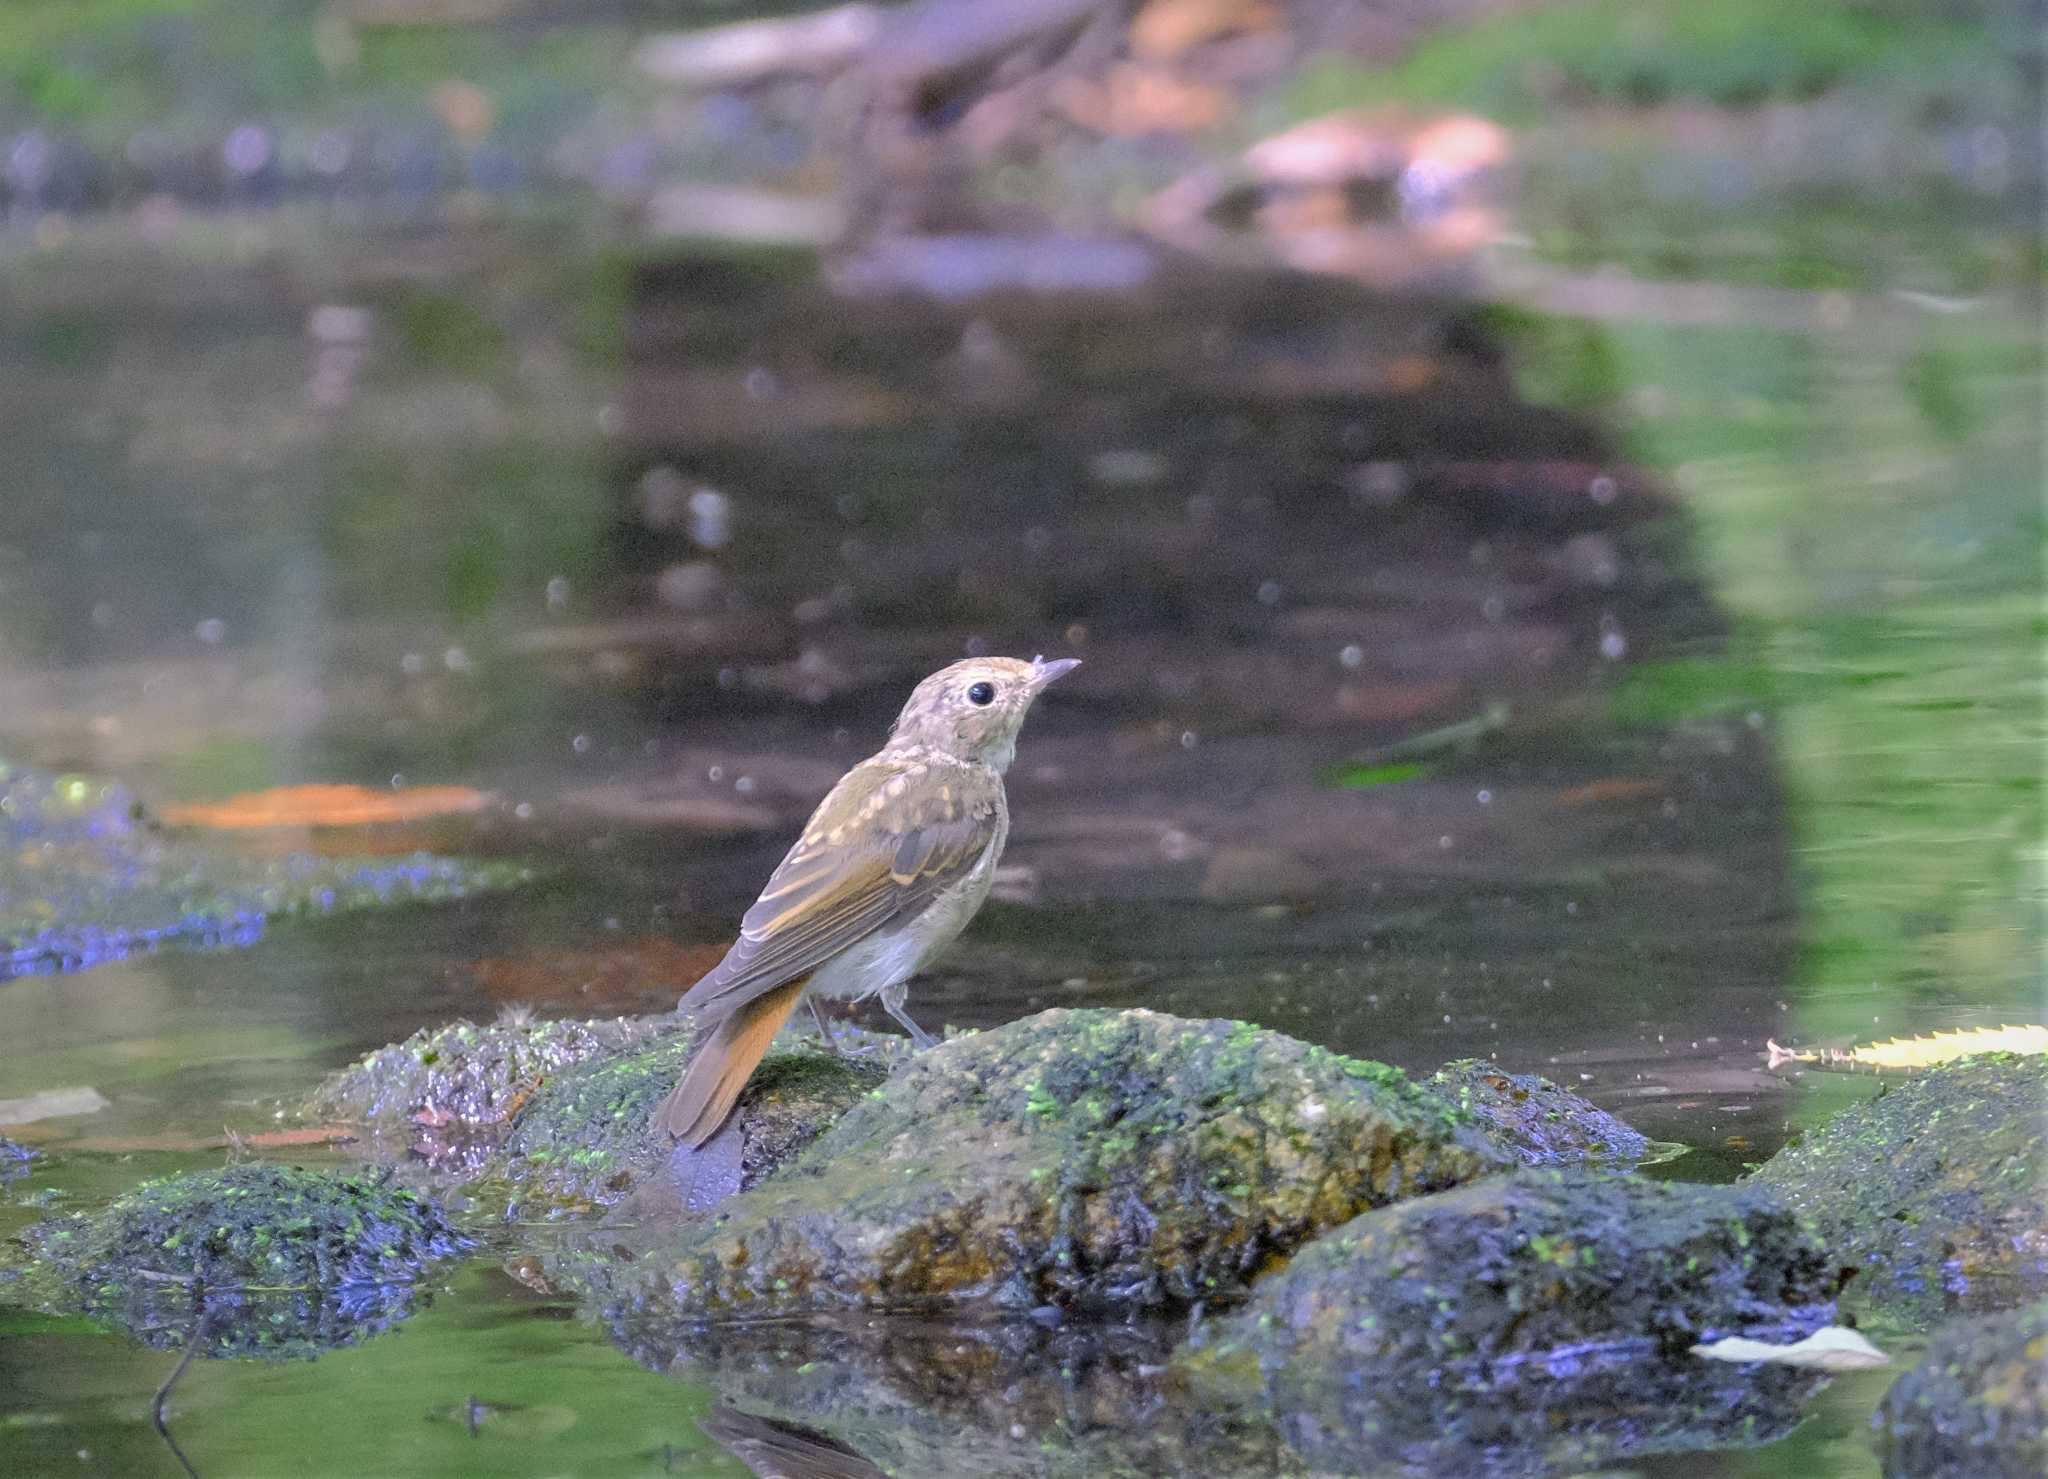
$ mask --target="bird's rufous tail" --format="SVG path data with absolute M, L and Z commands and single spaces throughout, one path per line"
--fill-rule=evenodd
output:
M 714 1027 L 693 1053 L 676 1086 L 655 1110 L 654 1125 L 692 1148 L 703 1145 L 719 1130 L 775 1035 L 800 1001 L 808 977 L 801 977 L 744 1003 Z

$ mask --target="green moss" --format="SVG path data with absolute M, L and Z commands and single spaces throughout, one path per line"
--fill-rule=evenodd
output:
M 1888 1475 L 1964 1474 L 1991 1479 L 2031 1479 L 2048 1470 L 2048 1301 L 2002 1315 L 1957 1321 L 1940 1330 L 1918 1365 L 1895 1382 L 1872 1421 Z
M 1620 1120 L 1560 1086 L 1538 1076 L 1510 1074 L 1495 1065 L 1478 1060 L 1463 1060 L 1447 1065 L 1422 1084 L 1424 1089 L 1436 1094 L 1484 1127 L 1494 1140 L 1525 1164 L 1536 1165 L 1594 1161 L 1632 1161 L 1642 1158 L 1650 1148 L 1648 1140 Z
M 395 1124 L 438 1124 L 451 1138 L 502 1125 L 546 1079 L 576 1064 L 681 1032 L 683 1024 L 673 1017 L 552 1020 L 538 1023 L 457 1024 L 420 1031 L 403 1042 L 369 1054 L 329 1078 L 310 1097 L 304 1112 L 316 1118 Z
M 1276 1408 L 1284 1432 L 1303 1435 L 1306 1457 L 1331 1459 L 1364 1443 L 1393 1462 L 1427 1456 L 1434 1472 L 1545 1472 L 1604 1466 L 1635 1452 L 1702 1447 L 1789 1428 L 1821 1379 L 1800 1373 L 1715 1371 L 1687 1353 L 1693 1343 L 1731 1332 L 1788 1341 L 1828 1321 L 1835 1268 L 1797 1217 L 1765 1193 L 1661 1183 L 1576 1169 L 1525 1170 L 1367 1212 L 1298 1252 L 1288 1265 L 1254 1287 L 1249 1305 L 1209 1326 L 1175 1361 L 1197 1390 L 1236 1406 Z M 1517 1455 L 1514 1468 L 1498 1468 L 1502 1454 Z
M 209 1355 L 297 1356 L 358 1339 L 402 1318 L 428 1265 L 473 1246 L 432 1201 L 370 1173 L 334 1175 L 260 1163 L 149 1181 L 98 1211 L 48 1219 L 22 1235 L 30 1258 L 18 1272 L 22 1290 L 47 1310 L 77 1311 L 118 1323 L 149 1344 L 176 1346 L 202 1331 Z
M 2039 1192 L 2048 1164 L 2040 1133 L 2041 1106 L 2048 1101 L 2048 1060 L 2037 1055 L 1984 1054 L 1931 1069 L 1838 1116 L 1775 1156 L 1747 1180 L 1780 1195 L 1814 1221 L 1835 1257 L 1859 1271 L 1843 1292 L 1844 1306 L 1924 1326 L 1955 1310 L 1994 1310 L 2048 1295 L 2048 1213 Z
M 676 1018 L 659 1018 L 669 1029 L 643 1045 L 594 1057 L 547 1078 L 520 1112 L 507 1142 L 503 1173 L 514 1189 L 513 1216 L 555 1215 L 615 1203 L 667 1164 L 674 1143 L 651 1127 L 654 1109 L 678 1079 L 695 1039 Z M 742 1184 L 752 1184 L 800 1152 L 830 1124 L 874 1088 L 887 1070 L 880 1050 L 868 1061 L 854 1062 L 806 1045 L 770 1051 L 752 1077 L 738 1106 L 742 1136 Z
M 1507 1165 L 1451 1108 L 1384 1065 L 1361 1064 L 1240 1022 L 1182 1020 L 1150 1012 L 1055 1011 L 946 1043 L 903 1064 L 876 1095 L 864 1096 L 793 1166 L 728 1204 L 712 1224 L 660 1233 L 632 1261 L 597 1276 L 639 1285 L 641 1268 L 667 1269 L 656 1298 L 753 1310 L 938 1303 L 1027 1308 L 1047 1303 L 1132 1308 L 1190 1303 L 1229 1293 L 1305 1239 L 1364 1208 Z

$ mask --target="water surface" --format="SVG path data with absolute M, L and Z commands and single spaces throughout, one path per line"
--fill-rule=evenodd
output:
M 1767 1037 L 1836 1042 L 2033 1017 L 2038 1013 L 2040 374 L 2023 316 L 1991 294 L 1939 312 L 1880 289 L 1812 296 L 1810 320 L 1674 313 L 1656 287 L 1587 320 L 1469 304 L 1387 302 L 1346 286 L 1177 267 L 1114 301 L 840 302 L 801 256 L 647 257 L 560 218 L 357 215 L 298 209 L 196 220 L 171 244 L 103 224 L 48 252 L 10 237 L 0 339 L 0 433 L 14 456 L 0 523 L 0 754 L 17 763 L 118 775 L 157 804 L 306 781 L 475 785 L 499 796 L 490 811 L 347 842 L 521 858 L 542 876 L 517 894 L 277 925 L 245 950 L 173 950 L 0 984 L 0 1098 L 90 1083 L 112 1107 L 35 1127 L 47 1157 L 0 1211 L 0 1234 L 167 1170 L 219 1164 L 221 1131 L 264 1128 L 324 1071 L 417 1027 L 530 1002 L 546 1013 L 660 1009 L 689 981 L 687 947 L 716 946 L 830 780 L 873 747 L 914 679 L 964 651 L 1083 656 L 1030 722 L 1010 786 L 1016 826 L 997 898 L 913 998 L 924 1021 L 987 1026 L 1048 1005 L 1132 1006 L 1241 1018 L 1418 1071 L 1473 1054 L 1557 1078 L 1689 1152 L 1660 1173 L 1721 1180 L 1871 1085 L 1763 1071 Z M 305 1365 L 194 1364 L 176 1400 L 178 1438 L 201 1472 L 745 1473 L 697 1424 L 719 1400 L 709 1385 L 638 1366 L 566 1304 L 503 1273 L 504 1233 L 397 1334 Z M 176 1473 L 146 1414 L 170 1358 L 75 1322 L 0 1314 L 0 1448 L 12 1473 Z M 1794 1437 L 1766 1450 L 1637 1460 L 1642 1474 L 1874 1473 L 1862 1427 L 1889 1374 L 1840 1381 Z

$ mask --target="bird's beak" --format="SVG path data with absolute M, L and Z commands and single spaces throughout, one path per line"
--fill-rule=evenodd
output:
M 1033 693 L 1039 692 L 1067 673 L 1080 666 L 1080 660 L 1071 658 L 1047 661 L 1042 655 L 1034 657 L 1030 682 Z

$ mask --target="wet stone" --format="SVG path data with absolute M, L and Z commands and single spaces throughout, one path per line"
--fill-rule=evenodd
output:
M 637 1205 L 644 1216 L 678 1217 L 684 1208 L 662 1195 L 658 1174 L 668 1164 L 675 1146 L 667 1135 L 652 1128 L 653 1110 L 677 1081 L 695 1035 L 672 1033 L 648 1046 L 583 1063 L 547 1080 L 517 1117 L 507 1144 L 507 1177 L 517 1186 L 509 1216 L 556 1215 L 612 1205 L 637 1187 L 648 1187 L 651 1200 Z M 753 1186 L 810 1145 L 825 1129 L 884 1080 L 889 1056 L 907 1051 L 899 1039 L 884 1039 L 846 1028 L 848 1056 L 836 1055 L 793 1033 L 762 1060 L 735 1110 L 741 1143 L 739 1186 Z
M 2048 1102 L 2048 1059 L 2038 1055 L 1984 1054 L 1932 1068 L 1901 1083 L 1879 1087 L 1871 1101 L 1850 1109 L 1775 1156 L 1748 1179 L 1750 1184 L 1771 1190 L 1813 1220 L 1832 1256 L 1857 1272 L 1842 1291 L 1843 1307 L 1925 1326 L 1954 1311 L 1985 1312 L 2011 1308 L 2048 1295 L 2048 1205 L 2039 1193 L 2048 1164 L 2041 1107 Z
M 1350 1059 L 1241 1022 L 1181 1019 L 1147 1011 L 1050 1011 L 914 1055 L 795 1162 L 703 1223 L 639 1230 L 635 1239 L 608 1241 L 563 1278 L 618 1304 L 757 1314 L 848 1308 L 1163 1309 L 1228 1295 L 1317 1233 L 1374 1206 L 1458 1184 L 1510 1164 L 1461 1117 L 1392 1067 Z
M 422 1030 L 402 1042 L 376 1050 L 327 1079 L 308 1100 L 303 1112 L 312 1117 L 374 1124 L 408 1123 L 452 1137 L 504 1127 L 549 1076 L 588 1060 L 637 1048 L 688 1031 L 686 1023 L 672 1015 L 536 1022 L 506 1019 L 486 1025 L 462 1023 Z
M 1317 1240 L 1255 1289 L 1247 1307 L 1213 1324 L 1175 1358 L 1195 1388 L 1221 1400 L 1274 1410 L 1289 1441 L 1307 1460 L 1340 1468 L 1363 1447 L 1424 1473 L 1540 1473 L 1603 1465 L 1631 1454 L 1760 1441 L 1789 1429 L 1823 1378 L 1779 1367 L 1726 1367 L 1689 1355 L 1691 1345 L 1733 1334 L 1787 1344 L 1831 1321 L 1834 1269 L 1811 1234 L 1775 1199 L 1757 1190 L 1663 1183 L 1580 1168 L 1538 1168 L 1368 1212 Z
M 1649 1149 L 1649 1140 L 1619 1119 L 1559 1085 L 1536 1075 L 1510 1073 L 1484 1060 L 1468 1059 L 1448 1064 L 1423 1082 L 1422 1086 L 1478 1120 L 1496 1142 L 1511 1151 L 1525 1165 L 1548 1165 L 1587 1162 L 1632 1162 L 1642 1159 Z
M 245 1164 L 217 1172 L 185 1174 L 147 1182 L 98 1211 L 47 1219 L 22 1234 L 23 1257 L 0 1292 L 52 1312 L 82 1313 L 110 1321 L 152 1347 L 177 1347 L 196 1339 L 207 1356 L 280 1358 L 310 1355 L 378 1333 L 408 1314 L 429 1266 L 474 1245 L 431 1200 L 372 1174 L 329 1174 L 265 1164 Z
M 1894 1382 L 1873 1419 L 1887 1479 L 1932 1475 L 1970 1476 L 1974 1479 L 2035 1479 L 2048 1470 L 2048 1302 L 2038 1302 L 2015 1312 L 1955 1321 L 1936 1334 L 1920 1364 Z
M 32 1149 L 5 1137 L 0 1137 L 0 1185 L 27 1175 L 38 1153 Z

